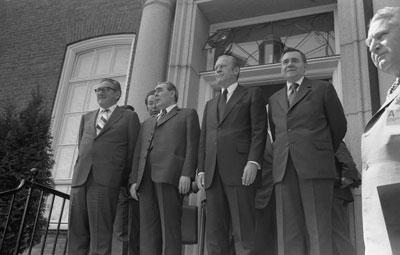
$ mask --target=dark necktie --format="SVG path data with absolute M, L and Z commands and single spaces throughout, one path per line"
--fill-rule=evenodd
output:
M 400 84 L 400 78 L 397 78 L 391 86 L 388 91 L 388 96 L 392 94 L 397 88 Z
M 296 91 L 299 86 L 297 83 L 292 83 L 289 87 L 288 95 L 288 99 L 289 107 L 291 107 L 293 103 L 296 93 Z
M 225 107 L 226 107 L 227 97 L 227 93 L 228 93 L 227 89 L 224 89 L 220 97 L 218 108 L 218 113 L 219 121 L 221 121 L 224 115 Z
M 100 111 L 100 118 L 97 123 L 96 128 L 96 134 L 98 135 L 102 129 L 103 129 L 106 124 L 108 120 L 108 113 L 111 111 L 108 109 L 104 109 Z

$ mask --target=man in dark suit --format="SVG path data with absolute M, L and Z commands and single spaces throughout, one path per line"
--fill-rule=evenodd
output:
M 304 53 L 296 49 L 288 49 L 282 53 L 281 62 L 281 69 L 283 77 L 287 81 L 285 87 L 269 98 L 269 118 L 273 140 L 273 177 L 276 189 L 278 245 L 279 255 L 288 254 L 332 255 L 332 227 L 331 218 L 334 184 L 336 173 L 334 154 L 346 132 L 346 120 L 343 109 L 332 84 L 324 81 L 310 80 L 304 77 L 307 62 Z
M 221 94 L 207 102 L 204 112 L 199 147 L 198 182 L 199 188 L 205 188 L 207 201 L 206 230 L 207 251 L 209 255 L 229 255 L 231 228 L 234 238 L 236 254 L 253 254 L 255 246 L 255 193 L 257 185 L 254 181 L 261 166 L 265 144 L 267 124 L 266 119 L 265 102 L 259 89 L 241 86 L 237 82 L 240 68 L 238 59 L 230 55 L 221 55 L 215 65 L 216 80 L 221 89 Z
M 157 116 L 147 119 L 142 125 L 137 144 L 130 179 L 131 186 L 130 191 L 133 198 L 139 199 L 140 215 L 140 255 L 174 255 L 181 254 L 181 226 L 182 204 L 183 195 L 189 192 L 191 181 L 194 177 L 197 163 L 198 142 L 200 130 L 197 112 L 192 109 L 178 108 L 176 104 L 178 99 L 178 92 L 173 84 L 169 82 L 164 82 L 157 85 L 155 89 L 155 98 L 160 112 Z
M 361 182 L 357 169 L 350 152 L 344 142 L 341 142 L 335 154 L 335 160 L 337 172 L 337 178 L 334 186 L 334 195 L 332 211 L 333 246 L 333 255 L 355 255 L 356 251 L 350 239 L 349 220 L 349 214 L 348 207 L 349 203 L 353 202 L 353 195 L 351 189 L 359 186 Z
M 111 254 L 111 248 L 113 227 L 118 201 L 118 197 L 122 186 L 126 186 L 137 136 L 140 126 L 137 114 L 130 110 L 127 110 L 116 105 L 121 95 L 121 88 L 118 81 L 111 79 L 102 79 L 95 90 L 100 109 L 89 112 L 82 116 L 78 140 L 79 151 L 74 170 L 71 189 L 71 201 L 69 219 L 69 248 L 68 253 L 72 255 L 87 254 Z

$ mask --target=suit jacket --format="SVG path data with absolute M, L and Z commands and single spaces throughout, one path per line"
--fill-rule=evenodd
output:
M 228 185 L 242 185 L 242 177 L 244 167 L 248 161 L 255 161 L 261 165 L 265 143 L 267 126 L 265 104 L 261 91 L 257 88 L 248 88 L 239 85 L 233 93 L 225 108 L 224 115 L 220 121 L 218 118 L 218 103 L 222 94 L 216 97 L 207 102 L 204 112 L 200 139 L 198 172 L 205 172 L 205 187 L 208 188 L 211 186 L 216 166 L 218 161 L 218 170 L 224 183 Z
M 178 187 L 180 176 L 194 177 L 197 163 L 197 157 L 200 128 L 197 112 L 192 109 L 188 109 L 175 107 L 157 122 L 157 117 L 152 117 L 143 122 L 137 142 L 130 179 L 129 183 L 137 183 L 137 189 L 139 189 L 144 173 L 147 160 L 151 165 L 151 177 L 153 182 L 162 183 L 168 183 Z
M 273 193 L 274 185 L 273 186 L 272 165 L 272 147 L 271 140 L 269 136 L 267 136 L 266 144 L 264 154 L 262 166 L 261 178 L 261 182 L 259 187 L 257 188 L 255 200 L 255 206 L 258 210 L 259 209 L 265 208 L 268 204 L 270 200 Z
M 351 202 L 355 199 L 353 199 L 353 193 L 352 195 L 351 189 L 360 186 L 361 182 L 358 171 L 350 152 L 344 142 L 341 142 L 335 154 L 335 160 L 338 178 L 335 184 L 334 196 L 346 202 Z M 354 181 L 352 184 L 344 188 L 341 188 L 341 177 L 345 177 Z
M 136 141 L 140 126 L 138 115 L 134 112 L 117 106 L 110 117 L 106 124 L 98 135 L 96 135 L 96 123 L 99 110 L 92 111 L 82 116 L 80 125 L 78 141 L 79 151 L 74 170 L 72 181 L 72 187 L 81 186 L 86 182 L 90 172 L 92 172 L 94 181 L 102 185 L 114 188 L 118 188 L 122 185 L 126 185 L 131 165 Z
M 330 178 L 335 179 L 336 175 L 336 171 L 334 157 L 334 153 L 342 140 L 346 132 L 346 120 L 341 103 L 338 98 L 334 87 L 328 82 L 304 78 L 296 94 L 291 107 L 288 106 L 286 86 L 270 97 L 269 102 L 269 119 L 271 127 L 271 132 L 274 140 L 273 147 L 273 175 L 275 183 L 280 182 L 284 176 L 289 153 L 299 176 L 306 179 Z
M 390 238 L 395 238 L 395 235 L 391 235 L 390 230 L 395 224 L 389 223 L 389 227 L 385 224 L 385 220 L 391 221 L 391 215 L 385 211 L 386 207 L 381 206 L 385 202 L 378 196 L 377 187 L 400 182 L 400 88 L 399 86 L 386 100 L 379 110 L 373 116 L 366 126 L 362 138 L 361 146 L 362 156 L 362 206 L 363 228 L 365 248 L 366 254 L 395 254 L 395 251 L 391 251 Z M 393 218 L 398 217 L 398 213 Z

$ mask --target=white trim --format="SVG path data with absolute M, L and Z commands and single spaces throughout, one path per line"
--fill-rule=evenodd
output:
M 320 13 L 331 12 L 335 11 L 337 8 L 337 4 L 330 4 L 328 5 L 323 5 L 315 7 L 300 9 L 296 10 L 265 15 L 249 18 L 231 21 L 212 24 L 210 27 L 210 34 L 211 34 L 218 30 L 223 29 L 250 25 L 282 20 L 293 18 L 306 16 Z

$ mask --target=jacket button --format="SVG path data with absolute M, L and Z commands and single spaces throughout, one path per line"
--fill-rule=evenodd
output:
M 291 131 L 290 127 L 289 129 L 287 129 L 288 132 L 292 132 Z

